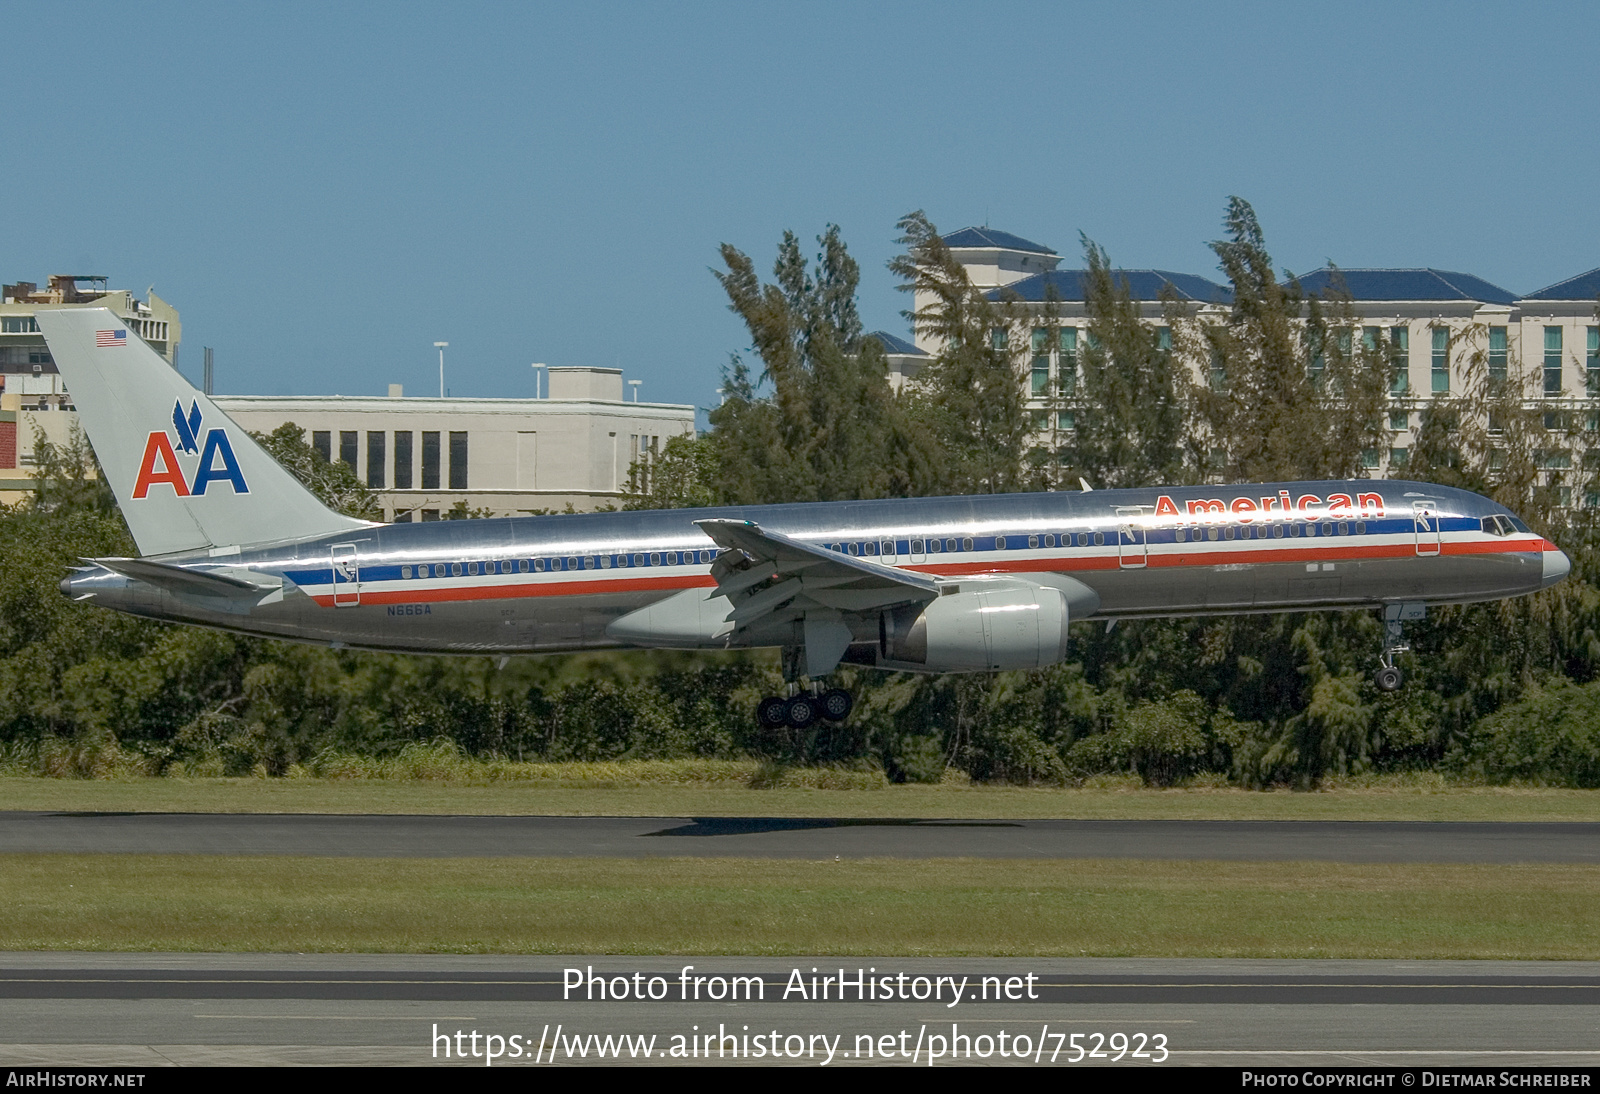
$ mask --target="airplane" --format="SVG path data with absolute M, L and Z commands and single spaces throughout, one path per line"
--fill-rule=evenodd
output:
M 763 698 L 755 712 L 762 726 L 804 728 L 849 717 L 853 697 L 825 681 L 842 663 L 926 674 L 1034 669 L 1066 660 L 1071 621 L 1334 609 L 1379 609 L 1386 625 L 1374 683 L 1385 691 L 1400 687 L 1405 622 L 1425 617 L 1426 607 L 1528 595 L 1561 581 L 1571 568 L 1567 556 L 1508 509 L 1471 492 L 1418 482 L 1386 480 L 1257 483 L 577 514 L 381 524 L 332 512 L 106 308 L 41 310 L 36 317 L 142 557 L 88 559 L 59 586 L 72 599 L 149 618 L 338 648 L 494 657 L 609 648 L 781 649 L 785 694 Z

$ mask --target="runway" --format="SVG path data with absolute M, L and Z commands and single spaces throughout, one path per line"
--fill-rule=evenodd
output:
M 896 820 L 761 818 L 305 815 L 0 812 L 0 852 L 354 856 L 365 857 L 639 857 L 712 856 L 801 859 L 891 857 L 1213 859 L 1217 860 L 1472 863 L 1600 863 L 1600 822 L 1187 821 L 1183 820 Z
M 471 1033 L 502 1038 L 501 1066 L 531 1065 L 535 1044 L 543 1042 L 539 1063 L 672 1063 L 671 1041 L 714 1033 L 731 1038 L 701 1064 L 775 1062 L 749 1055 L 748 1035 L 772 1033 L 797 1050 L 776 1061 L 790 1064 L 921 1063 L 943 1037 L 945 1051 L 959 1051 L 962 1038 L 1027 1038 L 1027 1057 L 976 1054 L 959 1062 L 1012 1063 L 1101 1064 L 1571 1066 L 1600 1064 L 1600 968 L 1584 963 L 816 958 L 729 957 L 633 958 L 583 956 L 497 957 L 354 955 L 0 954 L 0 1065 L 160 1066 L 205 1063 L 473 1064 Z M 891 999 L 861 1000 L 855 988 L 812 999 L 813 974 L 855 979 L 864 969 L 889 979 Z M 682 999 L 691 977 L 745 977 L 747 1000 Z M 657 978 L 665 999 L 585 1000 L 598 980 L 635 982 Z M 620 1058 L 597 1057 L 592 1037 L 656 1038 L 652 1052 Z M 966 984 L 961 997 L 909 998 L 938 978 Z M 1085 1050 L 1099 1046 L 1106 1056 L 1073 1061 L 1073 1033 Z M 551 1057 L 556 1043 L 590 1049 Z M 459 1030 L 467 1059 L 453 1053 Z

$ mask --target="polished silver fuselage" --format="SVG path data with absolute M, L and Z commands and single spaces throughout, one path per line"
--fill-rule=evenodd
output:
M 797 504 L 717 509 L 620 512 L 385 525 L 334 537 L 162 559 L 189 569 L 256 573 L 282 579 L 282 594 L 257 602 L 175 592 L 97 567 L 79 572 L 62 584 L 70 596 L 138 615 L 339 647 L 459 654 L 537 653 L 631 645 L 606 633 L 612 622 L 661 598 L 716 584 L 709 571 L 717 549 L 694 522 L 708 517 L 747 520 L 796 540 L 945 579 L 975 578 L 1081 582 L 1099 598 L 1092 617 L 1122 618 L 1456 603 L 1497 599 L 1534 592 L 1566 572 L 1565 556 L 1502 507 L 1476 494 L 1426 484 L 1358 479 L 1351 482 L 1256 484 Z M 769 645 L 775 642 L 721 639 L 706 646 Z M 871 627 L 856 620 L 861 642 L 870 642 Z

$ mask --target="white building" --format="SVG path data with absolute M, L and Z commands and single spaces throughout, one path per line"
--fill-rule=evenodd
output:
M 548 399 L 405 398 L 399 385 L 391 385 L 389 397 L 213 396 L 218 406 L 248 431 L 267 433 L 290 421 L 306 432 L 306 438 L 326 459 L 343 461 L 380 496 L 386 521 L 439 520 L 457 505 L 498 516 L 547 510 L 590 509 L 623 500 L 635 460 L 649 460 L 671 437 L 695 433 L 694 406 L 624 401 L 622 371 L 607 368 L 551 367 Z

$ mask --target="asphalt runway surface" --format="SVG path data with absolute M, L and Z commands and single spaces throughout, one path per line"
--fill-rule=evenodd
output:
M 0 1065 L 168 1066 L 190 1064 L 466 1064 L 485 1067 L 488 1034 L 501 1037 L 499 1066 L 601 1063 L 919 1064 L 937 1047 L 962 1063 L 1149 1066 L 1211 1064 L 1234 1066 L 1593 1066 L 1600 1063 L 1600 970 L 1590 963 L 1060 959 L 957 959 L 573 956 L 49 954 L 0 954 Z M 891 980 L 893 998 L 860 999 L 854 986 L 812 999 L 813 976 L 856 977 Z M 663 1000 L 585 999 L 592 978 L 657 987 Z M 749 1000 L 683 999 L 686 982 L 707 993 L 743 975 Z M 670 1052 L 710 1033 L 722 1050 L 677 1061 Z M 619 1059 L 599 1056 L 593 1035 L 631 1038 Z M 748 1037 L 785 1050 L 756 1056 Z M 964 983 L 961 999 L 951 1006 L 955 982 Z M 929 986 L 948 977 L 936 998 Z
M 804 859 L 886 857 L 1214 859 L 1218 860 L 1473 863 L 1600 862 L 1600 822 L 1187 821 L 1183 820 L 895 820 L 756 818 L 316 815 L 0 812 L 0 852 L 129 853 L 394 857 L 638 857 L 713 856 Z

